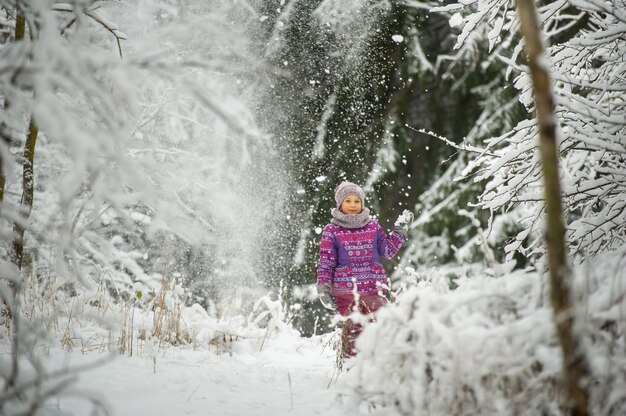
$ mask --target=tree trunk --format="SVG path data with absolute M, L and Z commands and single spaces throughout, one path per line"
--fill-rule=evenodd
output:
M 589 415 L 589 398 L 588 387 L 590 380 L 590 371 L 580 337 L 574 330 L 574 316 L 569 283 L 571 273 L 568 265 L 565 240 L 565 229 L 562 216 L 561 193 L 558 170 L 558 148 L 554 115 L 554 107 L 549 75 L 546 66 L 547 62 L 543 46 L 533 0 L 517 0 L 517 5 L 521 29 L 526 42 L 525 47 L 534 87 L 536 114 L 539 130 L 539 148 L 543 171 L 545 194 L 545 205 L 547 216 L 545 236 L 549 262 L 550 296 L 558 338 L 562 349 L 564 381 L 568 401 L 566 405 L 574 416 Z
M 23 175 L 23 189 L 20 209 L 22 216 L 21 221 L 14 225 L 14 237 L 11 256 L 13 262 L 21 269 L 23 261 L 23 243 L 25 228 L 24 223 L 28 221 L 32 208 L 34 193 L 34 157 L 35 149 L 38 133 L 38 128 L 33 115 L 31 116 L 24 148 Z M 25 35 L 25 16 L 18 11 L 16 15 L 15 40 L 16 42 L 24 40 Z
M 34 157 L 35 149 L 38 133 L 38 129 L 33 116 L 30 121 L 28 130 L 28 134 L 24 148 L 23 175 L 23 189 L 21 203 L 21 212 L 22 216 L 21 221 L 26 223 L 31 213 L 34 196 Z M 21 269 L 23 262 L 23 242 L 25 227 L 21 222 L 14 225 L 14 237 L 12 255 L 13 262 Z
M 15 38 L 16 42 L 23 39 L 25 35 L 25 19 L 23 14 L 18 11 L 16 17 Z
M 3 200 L 5 185 L 5 177 L 3 173 L 3 161 L 2 154 L 0 151 L 0 205 L 2 204 Z

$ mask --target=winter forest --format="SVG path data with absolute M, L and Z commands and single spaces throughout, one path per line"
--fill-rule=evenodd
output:
M 626 0 L 0 0 L 0 415 L 377 415 L 626 415 Z M 349 317 L 362 325 L 354 357 L 343 354 L 341 329 L 349 320 L 323 307 L 315 289 L 321 241 L 336 204 L 334 190 L 343 180 L 359 184 L 365 193 L 364 204 L 387 234 L 405 209 L 413 214 L 400 252 L 384 265 L 386 303 L 373 318 L 354 312 Z

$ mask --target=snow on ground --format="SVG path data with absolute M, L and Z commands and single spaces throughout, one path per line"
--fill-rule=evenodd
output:
M 257 415 L 346 415 L 345 410 L 340 409 L 336 400 L 334 371 L 335 351 L 327 345 L 330 334 L 305 339 L 295 334 L 282 333 L 269 340 L 261 351 L 254 351 L 244 342 L 234 344 L 232 354 L 226 353 L 217 354 L 212 350 L 187 347 L 167 347 L 155 354 L 144 351 L 132 357 L 118 356 L 108 363 L 81 374 L 77 386 L 82 390 L 95 392 L 107 402 L 110 413 L 117 416 L 136 415 L 164 416 L 193 415 L 230 415 L 234 416 Z M 82 400 L 65 398 L 49 406 L 49 410 L 59 410 L 77 415 L 90 415 L 91 405 Z M 95 359 L 99 354 L 74 352 L 69 354 L 70 365 L 80 365 Z M 51 350 L 51 359 L 57 364 L 68 361 L 68 354 L 61 350 Z

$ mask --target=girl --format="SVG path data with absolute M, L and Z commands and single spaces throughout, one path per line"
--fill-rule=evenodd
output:
M 371 314 L 387 302 L 385 295 L 387 279 L 386 273 L 380 262 L 380 258 L 391 259 L 405 242 L 409 225 L 413 218 L 412 213 L 406 209 L 396 222 L 394 231 L 388 237 L 376 220 L 369 215 L 369 210 L 364 207 L 365 196 L 362 188 L 353 183 L 344 181 L 335 190 L 335 200 L 338 207 L 331 209 L 332 222 L 324 227 L 320 247 L 319 263 L 317 271 L 317 290 L 321 302 L 326 308 L 346 316 L 357 310 L 364 314 Z M 355 356 L 354 342 L 361 330 L 361 326 L 347 319 L 342 329 L 343 351 L 344 355 Z

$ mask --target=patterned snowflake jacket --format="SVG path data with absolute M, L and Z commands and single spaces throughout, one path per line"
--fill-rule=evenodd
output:
M 372 219 L 367 225 L 361 228 L 353 229 L 345 228 L 335 224 L 327 224 L 322 233 L 319 261 L 317 272 L 317 285 L 330 285 L 332 296 L 353 293 L 353 281 L 356 279 L 358 294 L 377 293 L 387 282 L 386 272 L 380 262 L 380 258 L 390 259 L 397 254 L 406 239 L 402 234 L 394 230 L 388 237 L 376 220 Z

